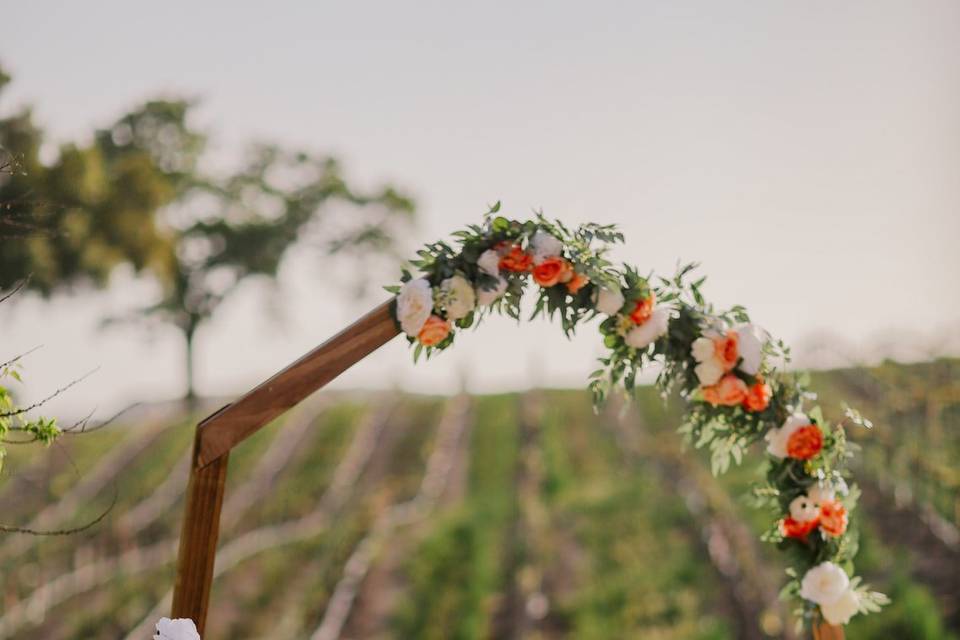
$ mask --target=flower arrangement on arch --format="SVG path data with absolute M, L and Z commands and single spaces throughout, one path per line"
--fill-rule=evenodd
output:
M 670 279 L 642 273 L 631 265 L 616 265 L 607 258 L 610 246 L 625 240 L 615 226 L 586 223 L 573 230 L 540 214 L 524 222 L 499 216 L 500 203 L 495 204 L 480 223 L 453 234 L 457 247 L 441 240 L 427 245 L 410 264 L 420 275 L 404 269 L 401 284 L 385 288 L 396 295 L 394 311 L 399 326 L 414 348 L 414 360 L 451 347 L 458 331 L 478 325 L 485 316 L 499 312 L 520 321 L 522 294 L 531 285 L 537 298 L 531 319 L 543 315 L 557 319 L 568 337 L 582 323 L 600 317 L 599 330 L 607 351 L 588 382 L 596 407 L 615 389 L 632 392 L 641 369 L 655 363 L 661 368 L 656 383 L 664 394 L 676 393 L 687 402 L 680 433 L 697 448 L 709 448 L 713 473 L 723 473 L 755 443 L 766 442 L 766 481 L 753 489 L 759 506 L 771 512 L 771 526 L 762 538 L 791 553 L 785 595 L 799 599 L 798 618 L 807 623 L 846 624 L 854 614 L 876 612 L 889 600 L 852 577 L 857 544 L 848 519 L 859 494 L 846 465 L 853 452 L 844 432 L 847 424 L 872 427 L 857 411 L 847 408 L 845 421 L 834 426 L 824 419 L 804 375 L 786 370 L 790 349 L 753 323 L 743 306 L 721 311 L 706 302 L 700 290 L 705 278 L 690 280 L 696 264 L 683 265 Z

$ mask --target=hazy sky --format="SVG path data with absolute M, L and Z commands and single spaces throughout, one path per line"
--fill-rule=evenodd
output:
M 960 2 L 942 1 L 589 2 L 271 3 L 248 9 L 235 2 L 30 2 L 8 3 L 0 21 L 0 60 L 15 76 L 0 112 L 33 103 L 38 121 L 62 140 L 87 134 L 150 95 L 181 94 L 201 98 L 199 121 L 211 128 L 220 158 L 249 138 L 270 139 L 342 156 L 350 174 L 363 183 L 395 181 L 417 194 L 422 220 L 409 246 L 433 240 L 478 219 L 490 201 L 503 200 L 506 213 L 524 218 L 535 207 L 569 222 L 619 222 L 629 239 L 617 257 L 667 273 L 679 258 L 700 261 L 710 278 L 707 294 L 720 304 L 744 303 L 769 330 L 791 341 L 826 332 L 859 349 L 884 335 L 895 354 L 899 341 L 955 339 L 960 320 L 960 179 Z M 99 364 L 100 371 L 66 402 L 110 406 L 124 399 L 171 396 L 180 391 L 181 344 L 173 331 L 160 331 L 147 343 L 141 330 L 95 331 L 100 313 L 149 297 L 149 288 L 50 303 L 28 302 L 2 312 L 3 353 L 45 344 L 29 363 L 38 392 Z M 300 256 L 284 265 L 281 296 L 267 299 L 254 285 L 229 302 L 201 333 L 199 383 L 205 393 L 228 393 L 250 385 L 322 340 L 378 300 L 345 302 L 311 258 Z M 395 383 L 421 390 L 449 390 L 463 371 L 475 389 L 518 388 L 535 378 L 550 384 L 580 385 L 600 350 L 595 332 L 587 326 L 572 344 L 539 323 L 517 327 L 504 319 L 461 337 L 456 349 L 415 370 L 400 339 L 342 378 L 343 386 Z

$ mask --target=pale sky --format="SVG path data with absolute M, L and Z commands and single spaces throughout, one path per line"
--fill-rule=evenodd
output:
M 8 3 L 0 19 L 0 60 L 15 77 L 0 112 L 33 103 L 37 120 L 60 141 L 85 135 L 149 96 L 176 94 L 200 98 L 199 122 L 209 127 L 220 159 L 249 139 L 269 139 L 341 156 L 350 175 L 366 185 L 391 180 L 415 193 L 422 221 L 408 242 L 411 249 L 479 219 L 487 204 L 502 199 L 506 214 L 525 218 L 534 207 L 567 222 L 617 222 L 628 236 L 618 258 L 668 273 L 678 259 L 702 261 L 709 297 L 723 305 L 743 303 L 770 332 L 799 344 L 824 333 L 858 356 L 882 339 L 890 353 L 956 351 L 960 314 L 960 179 L 960 4 L 953 0 L 702 2 L 271 3 L 241 8 L 237 2 L 31 2 Z M 2 355 L 44 345 L 27 363 L 35 395 L 97 365 L 100 371 L 59 405 L 64 409 L 174 396 L 181 391 L 181 343 L 173 330 L 158 331 L 149 342 L 140 330 L 97 331 L 99 315 L 150 298 L 149 286 L 133 287 L 122 275 L 110 295 L 84 294 L 52 304 L 26 300 L 0 311 Z M 230 394 L 250 386 L 335 332 L 383 296 L 356 303 L 335 294 L 329 276 L 304 254 L 284 265 L 280 296 L 267 297 L 254 285 L 226 304 L 200 335 L 200 392 Z M 601 347 L 592 326 L 568 344 L 558 328 L 500 320 L 461 336 L 455 349 L 416 369 L 399 338 L 343 377 L 338 386 L 400 385 L 420 391 L 450 391 L 463 373 L 474 390 L 516 389 L 531 383 L 582 386 Z

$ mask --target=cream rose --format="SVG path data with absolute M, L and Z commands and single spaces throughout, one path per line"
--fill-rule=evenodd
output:
M 492 276 L 499 276 L 499 266 L 500 256 L 496 250 L 488 249 L 481 254 L 477 261 L 477 265 L 480 270 L 485 273 Z
M 667 332 L 669 320 L 669 309 L 662 307 L 658 307 L 652 313 L 650 318 L 644 323 L 635 327 L 627 332 L 624 339 L 627 345 L 636 348 L 645 348 Z
M 822 606 L 832 604 L 842 597 L 849 587 L 849 578 L 843 569 L 834 563 L 826 561 L 808 570 L 802 579 L 800 593 L 801 597 Z
M 198 632 L 194 623 L 191 619 L 185 618 L 172 619 L 164 617 L 155 624 L 155 633 L 152 640 L 201 640 Z
M 447 319 L 453 321 L 463 318 L 471 312 L 476 306 L 476 296 L 472 285 L 467 279 L 459 275 L 455 275 L 442 281 L 440 288 Z
M 700 337 L 693 342 L 691 348 L 691 353 L 697 362 L 702 363 L 715 359 L 715 348 L 714 341 L 708 337 Z
M 835 492 L 832 487 L 824 485 L 815 484 L 808 490 L 807 495 L 810 501 L 818 507 L 825 502 L 831 502 L 835 500 Z
M 808 495 L 797 496 L 790 504 L 789 509 L 791 518 L 801 523 L 812 521 L 819 517 L 819 504 L 814 502 Z
M 809 418 L 803 414 L 797 413 L 788 417 L 782 426 L 778 428 L 773 428 L 768 431 L 765 436 L 767 443 L 767 453 L 781 459 L 787 457 L 787 445 L 791 435 L 799 428 L 810 424 Z
M 756 375 L 760 370 L 763 357 L 763 347 L 767 340 L 767 334 L 763 329 L 753 324 L 743 324 L 733 328 L 738 336 L 738 346 L 739 354 L 742 359 L 739 365 L 740 370 L 750 375 Z
M 624 305 L 625 299 L 622 293 L 617 289 L 600 288 L 597 295 L 595 306 L 598 311 L 607 315 L 616 315 Z
M 498 276 L 496 287 L 492 289 L 485 289 L 481 286 L 477 288 L 476 294 L 477 298 L 477 303 L 481 306 L 490 306 L 504 295 L 507 289 L 508 284 L 507 280 L 502 277 Z
M 851 588 L 847 588 L 839 598 L 833 602 L 819 605 L 821 612 L 825 620 L 831 624 L 836 625 L 846 625 L 854 615 L 859 612 L 859 598 L 855 590 Z
M 548 258 L 558 256 L 562 253 L 563 246 L 562 242 L 554 236 L 544 231 L 537 231 L 532 237 L 530 241 L 530 252 L 533 257 L 535 265 Z
M 717 383 L 724 374 L 724 370 L 722 365 L 716 358 L 711 358 L 697 365 L 694 370 L 702 386 L 711 386 Z
M 433 296 L 430 284 L 425 278 L 411 280 L 403 284 L 397 298 L 397 318 L 405 334 L 411 337 L 417 336 L 427 319 L 431 314 L 433 306 Z

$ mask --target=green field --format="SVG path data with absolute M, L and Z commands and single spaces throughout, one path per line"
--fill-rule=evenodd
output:
M 677 433 L 677 407 L 663 404 L 653 389 L 643 388 L 630 408 L 614 407 L 594 416 L 585 392 L 556 390 L 454 399 L 405 395 L 323 395 L 260 432 L 232 453 L 208 638 L 586 638 L 713 639 L 795 637 L 790 613 L 777 601 L 782 574 L 777 552 L 758 540 L 768 521 L 748 505 L 747 487 L 756 474 L 758 455 L 716 480 L 700 452 L 684 451 Z M 102 524 L 73 536 L 40 538 L 7 535 L 0 539 L 0 638 L 149 638 L 148 623 L 165 612 L 183 503 L 185 463 L 195 418 L 172 409 L 130 424 L 63 439 L 49 450 L 13 446 L 0 491 L 3 524 L 29 525 L 42 513 L 44 528 L 63 528 L 85 522 L 116 502 Z M 960 360 L 832 371 L 813 375 L 824 406 L 838 408 L 843 398 L 875 420 L 875 428 L 850 434 L 864 448 L 856 470 L 865 495 L 857 516 L 862 532 L 859 568 L 866 579 L 895 600 L 883 613 L 851 622 L 848 638 L 952 638 L 960 627 L 960 543 L 955 539 L 960 511 Z

